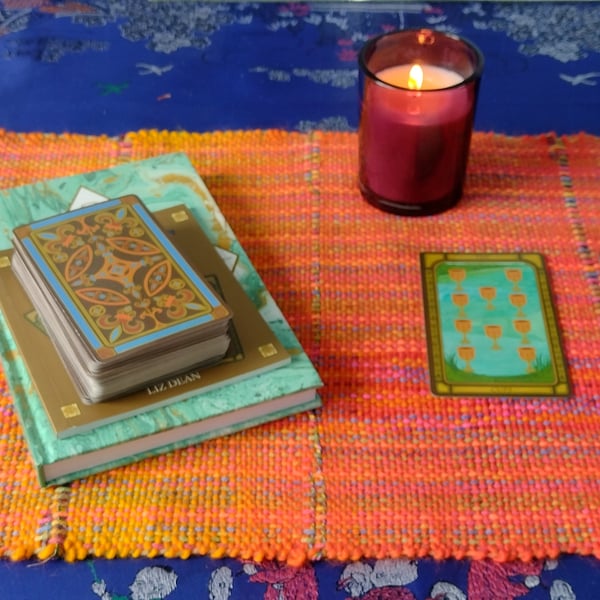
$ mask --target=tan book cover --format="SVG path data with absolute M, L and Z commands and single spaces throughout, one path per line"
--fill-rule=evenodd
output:
M 148 387 L 126 396 L 91 405 L 82 402 L 53 345 L 46 333 L 28 297 L 12 272 L 10 266 L 12 250 L 0 252 L 0 305 L 52 425 L 58 437 L 67 437 L 128 417 L 142 413 L 277 367 L 290 362 L 290 356 L 204 233 L 191 212 L 183 205 L 156 212 L 154 216 L 162 228 L 185 258 L 199 271 L 232 310 L 234 316 L 230 328 L 231 344 L 226 356 L 219 363 L 179 374 L 154 383 Z

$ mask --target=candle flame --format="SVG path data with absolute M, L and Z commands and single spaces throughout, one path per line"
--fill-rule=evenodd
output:
M 421 90 L 423 82 L 423 71 L 420 65 L 416 64 L 413 64 L 409 72 L 408 83 L 408 88 L 412 90 Z

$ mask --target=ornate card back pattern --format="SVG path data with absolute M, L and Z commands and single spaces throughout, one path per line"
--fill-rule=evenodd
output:
M 15 236 L 39 270 L 56 298 L 62 305 L 99 359 L 104 359 L 204 324 L 229 317 L 229 311 L 212 291 L 201 276 L 197 274 L 161 230 L 140 200 L 134 196 L 127 196 L 46 219 L 15 229 Z

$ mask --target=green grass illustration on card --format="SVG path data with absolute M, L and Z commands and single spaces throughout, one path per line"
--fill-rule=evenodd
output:
M 535 253 L 514 253 L 498 254 L 476 253 L 429 253 L 421 253 L 422 278 L 432 392 L 440 395 L 517 396 L 568 396 L 570 392 L 567 370 L 543 256 Z

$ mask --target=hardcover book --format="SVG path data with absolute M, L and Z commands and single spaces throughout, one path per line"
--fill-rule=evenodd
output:
M 185 155 L 177 152 L 101 171 L 52 180 L 0 192 L 0 221 L 12 228 L 69 210 L 71 201 L 85 188 L 91 196 L 120 197 L 131 194 L 139 196 L 152 212 L 184 205 L 194 217 L 211 243 L 226 260 L 239 284 L 290 357 L 289 362 L 269 371 L 197 392 L 169 404 L 135 415 L 130 415 L 64 438 L 58 437 L 30 375 L 26 362 L 7 323 L 7 312 L 3 307 L 0 313 L 0 345 L 5 373 L 14 399 L 15 410 L 23 426 L 23 430 L 42 485 L 58 484 L 214 437 L 227 434 L 302 411 L 319 407 L 321 403 L 317 390 L 323 384 L 316 370 L 204 184 Z M 10 249 L 10 229 L 2 229 L 0 233 L 0 248 Z M 168 381 L 153 391 L 162 393 L 171 385 Z M 84 408 L 101 408 L 102 403 Z M 180 230 L 174 227 L 176 240 Z
M 290 362 L 290 356 L 218 254 L 188 209 L 181 205 L 155 213 L 156 220 L 168 234 L 193 267 L 204 271 L 203 276 L 227 302 L 234 314 L 230 329 L 231 344 L 224 358 L 217 363 L 201 368 L 195 368 L 148 384 L 143 389 L 109 401 L 90 405 L 83 402 L 71 379 L 67 374 L 45 329 L 27 295 L 9 267 L 12 251 L 0 251 L 0 305 L 16 343 L 26 364 L 29 374 L 50 421 L 58 437 L 69 437 L 112 422 L 170 404 L 196 394 L 274 369 Z

